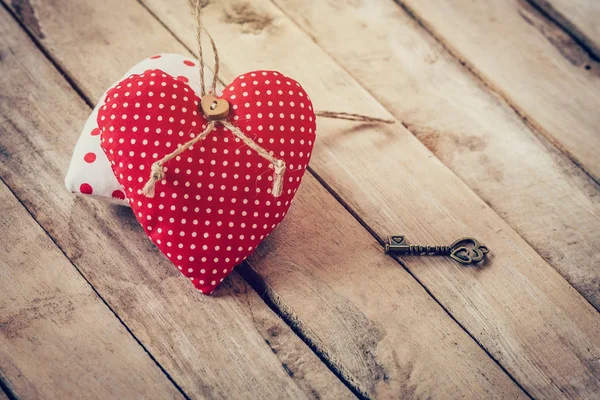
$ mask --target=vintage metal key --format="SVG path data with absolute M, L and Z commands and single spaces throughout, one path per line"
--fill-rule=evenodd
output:
M 404 236 L 389 236 L 385 245 L 385 252 L 394 254 L 413 255 L 442 256 L 447 256 L 460 263 L 466 265 L 475 264 L 481 262 L 489 252 L 489 248 L 479 243 L 476 239 L 465 237 L 457 240 L 448 246 L 433 246 L 411 245 L 407 244 Z

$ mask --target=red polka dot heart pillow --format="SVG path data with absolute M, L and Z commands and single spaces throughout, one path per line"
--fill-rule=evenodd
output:
M 85 124 L 74 150 L 68 171 L 65 180 L 66 187 L 73 193 L 79 193 L 122 205 L 128 206 L 123 189 L 113 174 L 111 166 L 100 145 L 100 132 L 97 121 L 99 108 L 104 104 L 105 92 L 100 101 L 93 110 Z M 188 83 L 195 93 L 200 94 L 198 66 L 197 62 L 185 56 L 174 54 L 158 54 L 142 61 L 129 70 L 121 79 L 124 79 L 132 74 L 141 73 L 149 69 L 159 69 L 180 80 Z M 208 69 L 204 72 L 208 79 L 212 81 L 212 73 Z M 119 83 L 115 83 L 107 91 L 115 87 Z
M 99 109 L 97 122 L 101 133 L 101 146 L 109 161 L 115 176 L 125 193 L 137 219 L 149 237 L 177 268 L 203 293 L 209 294 L 243 260 L 248 257 L 263 239 L 282 221 L 299 186 L 310 159 L 315 138 L 316 124 L 312 104 L 304 89 L 295 81 L 275 71 L 253 71 L 237 77 L 217 97 L 200 99 L 189 84 L 160 69 L 151 69 L 139 74 L 132 74 L 107 92 L 104 104 Z M 224 119 L 216 122 L 205 117 L 226 108 L 230 111 Z M 151 196 L 146 189 L 149 177 L 153 177 Z M 156 169 L 158 160 L 165 161 Z M 198 141 L 187 147 L 193 138 Z M 181 146 L 181 153 L 173 152 Z

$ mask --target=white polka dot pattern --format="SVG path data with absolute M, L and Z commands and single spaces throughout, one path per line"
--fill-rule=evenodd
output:
M 139 222 L 156 245 L 200 291 L 208 294 L 276 227 L 286 214 L 309 162 L 315 138 L 315 116 L 310 99 L 298 83 L 275 71 L 255 71 L 239 76 L 223 90 L 221 97 L 230 102 L 231 112 L 228 119 L 261 146 L 286 162 L 287 170 L 284 178 L 282 195 L 276 198 L 271 194 L 273 166 L 219 124 L 206 138 L 164 165 L 166 179 L 157 183 L 155 198 L 147 198 L 140 192 L 148 178 L 152 164 L 201 132 L 206 126 L 206 121 L 199 109 L 200 100 L 187 84 L 158 69 L 129 76 L 108 93 L 98 115 L 102 146 Z

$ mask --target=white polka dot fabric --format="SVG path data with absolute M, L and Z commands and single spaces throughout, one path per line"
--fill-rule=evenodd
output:
M 97 121 L 99 107 L 102 105 L 107 93 L 118 84 L 114 83 L 101 97 L 101 100 L 92 112 L 85 124 L 79 139 L 74 149 L 70 165 L 65 180 L 66 187 L 73 193 L 88 195 L 103 200 L 122 205 L 129 206 L 124 192 L 114 175 L 109 162 L 100 145 L 100 132 Z M 159 54 L 144 60 L 133 67 L 125 74 L 124 78 L 133 74 L 138 74 L 150 69 L 159 69 L 179 80 L 186 83 L 199 95 L 200 91 L 199 82 L 199 70 L 197 61 L 185 56 L 174 54 Z M 212 72 L 205 69 L 205 78 L 207 82 L 212 82 Z

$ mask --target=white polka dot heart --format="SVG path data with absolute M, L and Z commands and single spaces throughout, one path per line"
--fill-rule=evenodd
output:
M 156 182 L 153 197 L 144 196 L 143 189 L 151 173 L 152 165 L 204 131 L 209 124 L 200 107 L 201 100 L 187 83 L 159 69 L 152 69 L 128 76 L 109 91 L 99 111 L 97 120 L 101 135 L 101 146 L 136 216 L 146 233 L 157 246 L 202 293 L 210 294 L 236 266 L 251 254 L 258 245 L 283 219 L 298 188 L 310 159 L 316 132 L 315 114 L 309 97 L 297 82 L 275 71 L 255 71 L 239 76 L 216 97 L 226 100 L 231 108 L 226 120 L 273 157 L 283 161 L 286 167 L 280 196 L 273 193 L 274 166 L 222 124 L 217 124 L 208 135 L 162 165 L 164 176 Z

